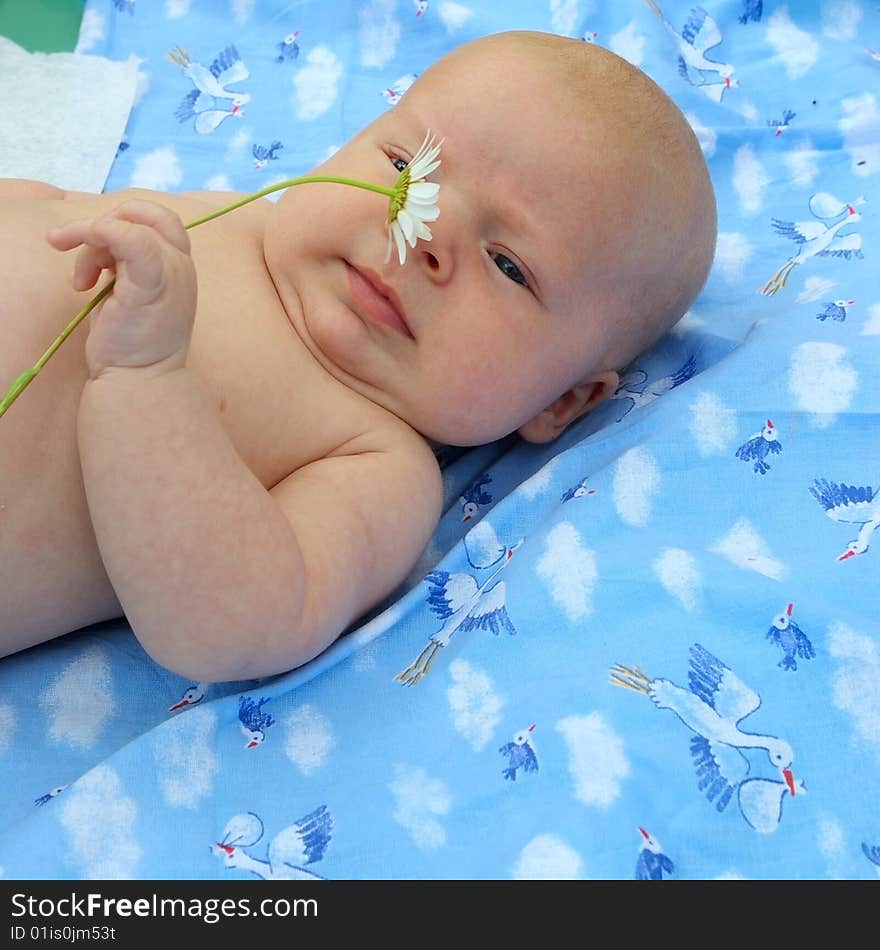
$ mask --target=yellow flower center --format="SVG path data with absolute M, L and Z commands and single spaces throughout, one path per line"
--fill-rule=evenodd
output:
M 406 201 L 410 183 L 410 168 L 406 167 L 399 174 L 394 186 L 394 192 L 389 201 L 389 206 L 387 222 L 389 224 L 393 223 L 397 218 Z

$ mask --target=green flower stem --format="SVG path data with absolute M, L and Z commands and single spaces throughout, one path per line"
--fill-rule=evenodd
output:
M 390 199 L 396 197 L 397 190 L 349 178 L 334 176 L 305 176 L 298 178 L 285 180 L 265 188 L 187 223 L 185 227 L 189 229 L 237 209 L 255 200 L 279 190 L 301 184 L 314 182 L 343 184 L 357 187 L 384 195 Z
M 184 227 L 188 230 L 282 189 L 305 183 L 332 183 L 348 185 L 382 194 L 393 201 L 399 197 L 399 179 L 395 188 L 389 188 L 350 178 L 334 176 L 304 176 L 298 178 L 288 179 L 269 186 L 209 213 L 187 222 Z M 116 281 L 113 277 L 68 324 L 56 338 L 33 367 L 20 374 L 9 387 L 0 404 L 0 416 L 2 416 L 23 391 L 33 380 L 46 363 L 82 321 L 110 292 Z

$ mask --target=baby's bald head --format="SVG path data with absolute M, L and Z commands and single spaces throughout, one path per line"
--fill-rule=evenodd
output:
M 605 141 L 591 143 L 602 150 L 607 176 L 603 183 L 599 164 L 587 158 L 584 165 L 603 191 L 602 216 L 611 233 L 602 236 L 618 259 L 619 271 L 610 270 L 613 286 L 609 288 L 609 319 L 620 321 L 620 332 L 608 363 L 616 369 L 624 366 L 659 339 L 687 311 L 705 284 L 714 257 L 717 221 L 715 198 L 706 163 L 696 136 L 680 109 L 650 77 L 622 58 L 598 46 L 549 34 L 522 32 L 496 38 L 542 58 L 547 69 L 555 70 L 573 122 L 580 116 L 594 137 L 599 131 Z
M 549 33 L 514 31 L 490 35 L 459 47 L 430 69 L 441 79 L 446 70 L 473 71 L 475 84 L 495 73 L 501 78 L 536 68 L 552 79 L 552 92 L 542 106 L 562 118 L 560 141 L 545 141 L 544 148 L 566 151 L 574 161 L 565 164 L 568 178 L 560 178 L 558 186 L 571 192 L 570 212 L 584 225 L 582 249 L 589 255 L 594 278 L 588 290 L 590 300 L 617 329 L 608 351 L 606 368 L 620 369 L 660 338 L 687 311 L 704 285 L 714 256 L 717 224 L 715 197 L 703 154 L 693 130 L 676 104 L 650 77 L 622 58 L 602 47 Z M 552 153 L 546 163 L 547 175 L 555 174 Z

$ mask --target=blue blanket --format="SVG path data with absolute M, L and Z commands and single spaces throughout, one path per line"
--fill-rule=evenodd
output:
M 87 0 L 79 51 L 140 60 L 141 91 L 106 187 L 252 190 L 309 169 L 385 108 L 439 55 L 476 36 L 517 27 L 557 32 L 611 48 L 648 72 L 679 104 L 699 136 L 718 193 L 720 235 L 713 270 L 704 292 L 677 328 L 628 369 L 614 397 L 547 447 L 508 438 L 446 459 L 444 516 L 422 559 L 401 589 L 311 664 L 267 680 L 206 685 L 186 681 L 154 665 L 123 622 L 97 626 L 0 661 L 0 866 L 6 878 L 354 878 L 865 879 L 880 875 L 880 635 L 874 531 L 880 521 L 880 292 L 876 262 L 880 246 L 880 14 L 874 2 L 647 2 L 387 0 L 198 3 Z

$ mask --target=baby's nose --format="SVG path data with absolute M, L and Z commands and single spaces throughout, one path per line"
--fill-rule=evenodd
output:
M 440 212 L 438 218 L 429 224 L 432 235 L 431 240 L 421 240 L 417 243 L 416 252 L 419 265 L 425 274 L 435 283 L 447 282 L 453 275 L 458 264 L 462 246 L 467 246 L 477 227 L 475 214 L 455 188 L 445 189 L 441 186 L 438 204 Z
M 431 279 L 437 282 L 445 282 L 452 274 L 452 256 L 449 251 L 438 246 L 432 250 L 422 249 L 420 255 L 420 263 Z

